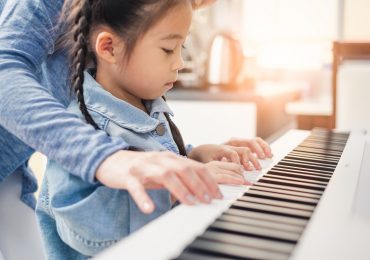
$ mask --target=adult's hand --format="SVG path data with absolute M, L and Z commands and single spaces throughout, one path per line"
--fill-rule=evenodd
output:
M 155 206 L 145 190 L 146 189 L 167 188 L 181 203 L 191 205 L 195 204 L 197 200 L 204 203 L 210 203 L 213 198 L 221 198 L 222 196 L 217 184 L 215 177 L 204 164 L 177 155 L 171 152 L 138 152 L 122 150 L 115 153 L 108 157 L 98 168 L 96 174 L 96 178 L 102 183 L 108 187 L 118 189 L 127 189 L 142 212 L 149 214 L 154 210 Z

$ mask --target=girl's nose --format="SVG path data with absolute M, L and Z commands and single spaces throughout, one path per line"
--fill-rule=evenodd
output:
M 181 54 L 180 55 L 179 54 L 173 64 L 172 69 L 174 71 L 178 71 L 184 68 L 184 61 Z

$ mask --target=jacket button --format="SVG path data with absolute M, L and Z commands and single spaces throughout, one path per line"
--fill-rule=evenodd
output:
M 159 124 L 156 128 L 155 130 L 156 132 L 159 136 L 163 136 L 165 133 L 165 128 L 163 124 Z

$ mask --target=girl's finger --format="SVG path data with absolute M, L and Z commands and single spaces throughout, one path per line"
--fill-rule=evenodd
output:
M 216 178 L 218 183 L 220 184 L 224 184 L 241 185 L 246 185 L 246 183 L 250 183 L 245 180 L 245 179 L 238 175 L 239 176 L 227 174 L 217 174 L 217 176 Z
M 237 152 L 232 149 L 228 148 L 227 148 L 224 146 L 220 152 L 219 157 L 225 158 L 229 159 L 230 162 L 240 164 L 240 158 Z
M 165 186 L 180 202 L 184 204 L 193 205 L 196 203 L 196 199 L 189 190 L 186 186 L 176 175 L 172 174 L 166 176 L 163 181 Z
M 264 151 L 265 155 L 270 158 L 273 156 L 271 149 L 271 148 L 268 144 L 267 142 L 266 142 L 262 139 L 258 137 L 257 136 L 256 141 L 260 146 L 261 146 Z
M 264 152 L 264 151 L 260 145 L 260 143 L 259 143 L 255 140 L 254 140 L 250 142 L 250 148 L 253 152 L 257 154 L 258 158 L 263 159 L 267 158 L 266 157 L 266 156 Z
M 206 184 L 194 170 L 195 169 L 191 168 L 187 167 L 188 168 L 184 168 L 184 170 L 179 170 L 178 175 L 182 182 L 186 185 L 190 192 L 196 196 L 200 202 L 206 203 L 210 203 L 213 196 L 212 195 L 210 190 Z
M 227 162 L 217 162 L 217 167 L 228 172 L 231 172 L 238 175 L 243 176 L 243 171 L 244 171 L 243 167 L 239 164 Z
M 196 172 L 208 188 L 208 189 L 211 193 L 213 198 L 221 199 L 222 198 L 222 194 L 219 188 L 216 180 L 213 174 L 210 173 L 207 168 L 203 165 L 200 167 L 196 168 Z
M 249 159 L 249 160 L 252 164 L 256 170 L 261 170 L 261 167 L 260 163 L 257 158 L 254 154 L 250 154 Z

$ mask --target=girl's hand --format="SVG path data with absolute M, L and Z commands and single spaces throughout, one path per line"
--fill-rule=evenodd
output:
M 193 148 L 189 154 L 188 153 L 188 157 L 192 159 L 200 162 L 207 163 L 213 161 L 220 161 L 224 158 L 227 158 L 228 161 L 236 163 L 240 163 L 240 161 L 238 153 L 232 149 L 225 145 L 205 144 L 206 145 L 201 145 Z
M 151 213 L 155 207 L 152 201 L 144 189 L 150 189 L 167 188 L 181 203 L 191 205 L 195 204 L 197 200 L 204 203 L 210 203 L 213 198 L 221 199 L 222 195 L 218 187 L 215 177 L 205 165 L 175 154 L 171 152 L 138 152 L 122 150 L 115 153 L 102 162 L 97 170 L 96 177 L 101 183 L 108 187 L 116 189 L 126 189 L 134 199 L 141 211 L 147 214 Z
M 231 162 L 216 161 L 212 161 L 206 164 L 206 165 L 209 170 L 215 175 L 216 181 L 220 184 L 246 185 L 251 185 L 251 183 L 246 180 L 245 179 L 243 173 L 244 169 L 243 168 L 240 164 L 230 163 Z
M 261 168 L 260 164 L 255 156 L 248 147 L 236 147 L 228 145 L 222 145 L 206 144 L 208 145 L 203 145 L 195 147 L 188 155 L 191 159 L 205 163 L 212 161 L 219 161 L 224 160 L 235 163 L 243 165 L 246 170 L 251 170 L 255 169 L 260 170 Z
M 261 159 L 272 158 L 273 156 L 270 146 L 264 140 L 259 137 L 252 139 L 232 138 L 224 144 L 236 147 L 248 147 L 252 152 L 257 154 L 258 158 Z

